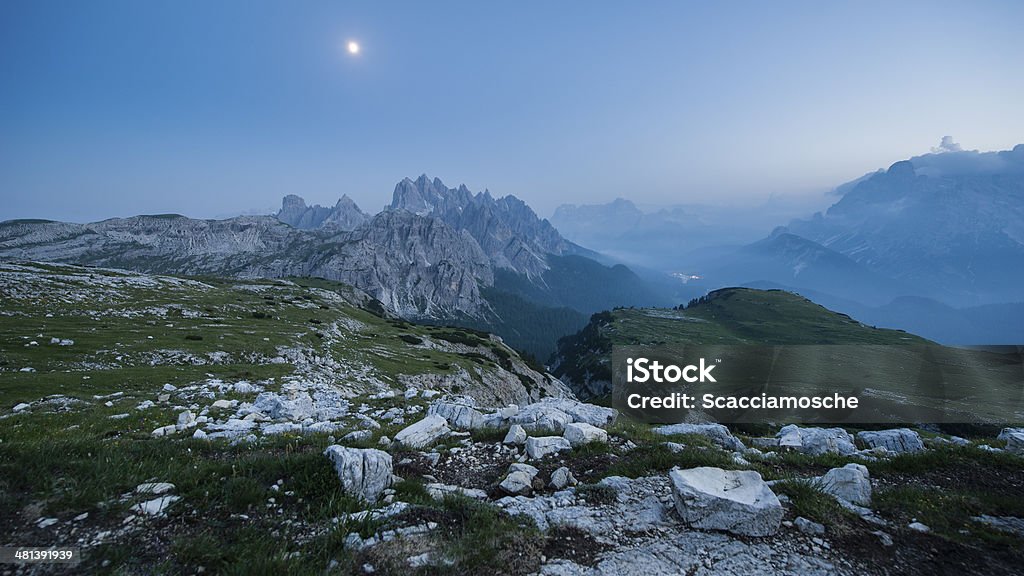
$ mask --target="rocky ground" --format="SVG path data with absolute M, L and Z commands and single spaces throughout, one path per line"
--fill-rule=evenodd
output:
M 80 463 L 55 469 L 57 478 L 5 476 L 4 545 L 76 546 L 83 550 L 84 563 L 70 571 L 133 573 L 227 571 L 263 566 L 302 572 L 374 573 L 637 574 L 830 574 L 1019 573 L 1024 460 L 1019 454 L 1021 430 L 1009 429 L 988 443 L 907 429 L 858 432 L 789 426 L 768 437 L 734 434 L 720 424 L 650 427 L 618 420 L 613 410 L 561 398 L 487 411 L 470 399 L 421 389 L 345 398 L 321 386 L 290 379 L 284 383 L 210 380 L 187 386 L 166 385 L 144 401 L 117 393 L 85 400 L 51 397 L 17 405 L 0 417 L 6 467 L 14 455 L 10 449 L 37 422 L 56 422 L 96 405 L 125 411 L 109 415 L 107 438 L 123 436 L 177 464 L 157 468 L 142 455 L 114 462 L 101 445 L 92 453 L 48 456 L 73 462 L 103 457 L 105 466 L 135 465 L 111 478 Z M 143 433 L 119 428 L 149 410 L 165 414 L 168 423 Z M 63 572 L 61 565 L 29 568 L 5 565 L 0 574 Z M 22 453 L 24 467 L 37 470 L 37 458 Z M 92 426 L 70 425 L 72 433 Z
M 239 286 L 56 266 L 44 275 L 39 264 L 0 267 L 3 322 L 0 326 L 0 546 L 73 546 L 83 552 L 80 565 L 0 565 L 0 574 L 70 573 L 523 574 L 1016 574 L 1024 564 L 1024 429 L 964 428 L 955 436 L 929 426 L 894 430 L 787 427 L 729 428 L 711 423 L 654 427 L 624 420 L 609 408 L 576 402 L 555 382 L 529 368 L 497 340 L 375 316 L 359 307 L 358 298 L 283 282 Z

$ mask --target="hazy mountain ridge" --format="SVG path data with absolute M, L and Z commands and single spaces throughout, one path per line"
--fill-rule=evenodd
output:
M 277 219 L 294 227 L 302 229 L 331 228 L 345 231 L 349 231 L 354 229 L 370 220 L 371 216 L 363 212 L 347 195 L 343 195 L 338 201 L 335 206 L 330 208 L 317 205 L 307 206 L 303 198 L 296 195 L 287 195 L 282 201 L 282 206 L 276 215 Z
M 785 229 L 845 255 L 871 269 L 912 286 L 916 292 L 955 305 L 992 303 L 1021 300 L 1024 263 L 1024 144 L 1009 151 L 991 153 L 953 152 L 926 155 L 893 164 L 888 170 L 870 176 L 854 185 L 826 213 L 790 223 Z

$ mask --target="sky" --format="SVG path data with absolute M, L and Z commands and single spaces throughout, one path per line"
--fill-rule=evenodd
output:
M 496 195 L 515 194 L 547 217 L 561 203 L 603 203 L 622 196 L 643 204 L 757 205 L 771 198 L 817 198 L 835 185 L 931 149 L 947 134 L 966 149 L 999 150 L 1024 142 L 1024 2 L 1002 2 L 797 2 L 380 2 L 217 0 L 90 1 L 34 0 L 0 2 L 0 219 L 43 218 L 83 222 L 147 212 L 209 217 L 277 207 L 286 193 L 328 206 L 346 193 L 369 213 L 382 209 L 399 180 L 424 173 Z M 346 52 L 349 40 L 360 43 L 359 55 Z

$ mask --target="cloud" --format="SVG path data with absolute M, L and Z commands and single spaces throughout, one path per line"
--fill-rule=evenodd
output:
M 931 152 L 935 153 L 954 152 L 960 152 L 963 150 L 960 144 L 953 141 L 952 136 L 942 136 L 939 146 L 931 148 Z

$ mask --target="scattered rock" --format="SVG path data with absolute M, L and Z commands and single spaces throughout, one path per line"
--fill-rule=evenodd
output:
M 439 415 L 431 415 L 405 428 L 396 434 L 395 441 L 402 445 L 411 449 L 421 449 L 431 445 L 450 434 L 447 420 Z
M 798 530 L 805 534 L 816 536 L 824 535 L 825 531 L 825 526 L 821 524 L 800 516 L 800 517 L 795 518 L 794 523 Z
M 571 446 L 576 447 L 593 442 L 608 443 L 608 435 L 605 430 L 584 422 L 566 424 L 563 436 L 569 442 Z
M 340 440 L 347 442 L 359 442 L 367 440 L 371 438 L 374 432 L 367 430 L 357 430 L 344 435 Z
M 1007 442 L 1005 450 L 1013 454 L 1024 455 L 1024 431 L 1019 432 L 1015 431 L 1005 435 L 1006 442 Z
M 313 416 L 314 410 L 312 397 L 306 392 L 291 390 L 284 396 L 271 392 L 260 393 L 252 404 L 252 409 L 273 419 L 285 419 L 293 421 L 302 421 Z
M 393 476 L 393 468 L 391 455 L 380 450 L 350 448 L 338 445 L 331 445 L 323 452 L 333 463 L 343 488 L 346 492 L 360 497 L 369 502 L 375 502 L 380 494 L 392 484 Z
M 175 433 L 177 429 L 175 425 L 168 425 L 156 429 L 152 431 L 152 436 L 156 437 L 160 437 L 168 435 Z
M 874 448 L 884 447 L 887 451 L 895 453 L 914 453 L 923 451 L 925 447 L 918 433 L 908 428 L 902 428 L 878 431 L 862 431 L 857 434 L 857 438 L 869 447 Z
M 512 463 L 509 468 L 508 474 L 504 480 L 499 484 L 499 488 L 509 494 L 516 495 L 526 494 L 532 491 L 533 480 L 539 472 L 537 468 L 525 464 L 517 463 Z
M 871 494 L 872 490 L 870 482 L 868 469 L 863 464 L 851 463 L 839 468 L 830 469 L 817 483 L 823 491 L 839 499 L 861 506 L 869 506 L 871 502 Z
M 526 441 L 526 453 L 532 459 L 539 459 L 551 454 L 564 450 L 568 450 L 572 447 L 568 440 L 560 436 L 550 436 L 546 437 L 529 437 Z
M 466 488 L 458 486 L 439 483 L 427 483 L 425 487 L 429 495 L 435 499 L 443 499 L 446 495 L 457 494 L 480 500 L 487 500 L 488 496 L 486 492 L 480 489 Z
M 809 455 L 821 455 L 827 453 L 837 453 L 841 455 L 850 455 L 857 451 L 853 436 L 841 428 L 802 428 L 793 424 L 783 427 L 776 436 L 779 440 L 779 447 L 784 448 L 788 447 Z
M 743 451 L 746 449 L 742 442 L 735 438 L 728 429 L 724 425 L 715 423 L 697 424 L 680 423 L 654 428 L 653 432 L 663 435 L 692 434 L 707 437 L 717 445 L 729 451 Z
M 549 484 L 550 487 L 556 490 L 561 490 L 569 486 L 573 486 L 577 484 L 577 480 L 576 479 L 568 468 L 563 466 L 552 472 Z
M 194 426 L 196 425 L 196 416 L 190 411 L 186 411 L 181 413 L 180 413 L 177 420 L 176 429 L 180 431 Z
M 510 427 L 503 441 L 504 444 L 515 445 L 521 445 L 526 442 L 528 435 L 525 429 L 521 425 L 515 424 Z
M 712 467 L 699 467 L 686 470 L 673 470 L 669 473 L 676 509 L 681 518 L 691 527 L 713 530 L 722 530 L 737 534 L 751 536 L 766 536 L 774 534 L 780 527 L 783 514 L 782 504 L 756 471 L 728 471 Z
M 475 408 L 472 399 L 459 399 L 462 401 L 441 401 L 431 404 L 427 411 L 427 415 L 438 415 L 444 418 L 452 428 L 463 430 L 470 430 L 479 428 L 483 425 L 484 419 L 484 415 Z
M 572 417 L 558 409 L 542 403 L 535 403 L 527 406 L 519 410 L 516 415 L 509 419 L 510 423 L 519 425 L 529 432 L 548 432 L 561 434 L 564 430 L 566 425 L 572 422 Z
M 137 513 L 149 516 L 159 516 L 163 515 L 167 508 L 182 498 L 176 496 L 171 495 L 167 496 L 163 496 L 137 504 L 130 509 Z
M 926 533 L 930 532 L 930 527 L 922 523 L 916 521 L 909 523 L 907 527 L 912 530 L 922 533 Z
M 164 482 L 152 482 L 150 483 L 139 484 L 136 488 L 135 493 L 159 495 L 175 490 L 175 484 Z

